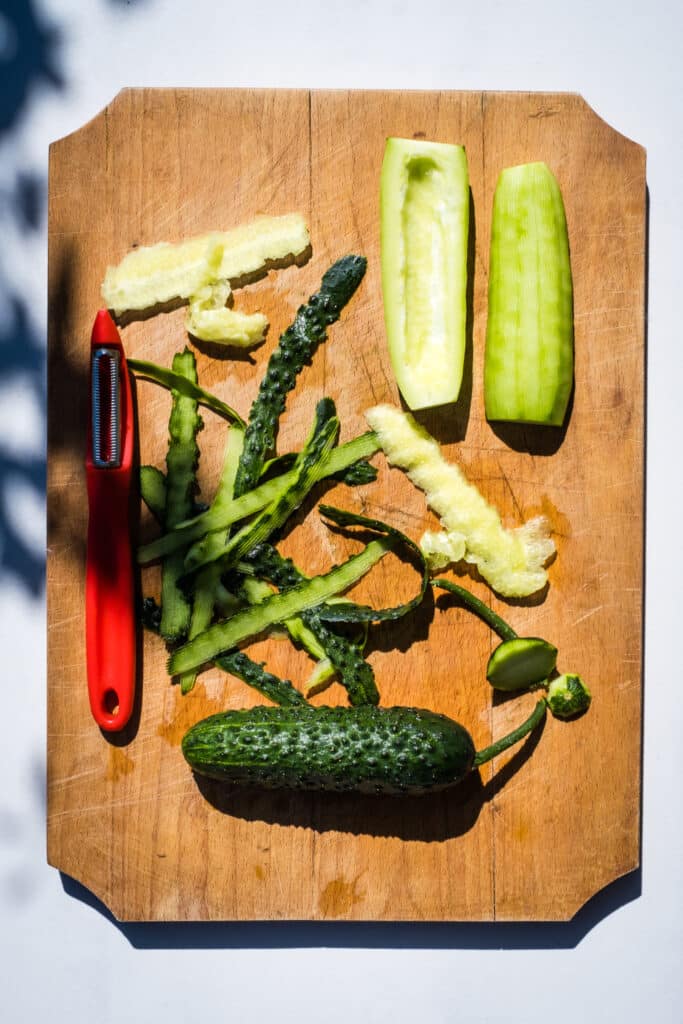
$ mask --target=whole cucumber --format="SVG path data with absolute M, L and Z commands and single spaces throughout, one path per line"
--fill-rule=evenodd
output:
M 377 793 L 421 793 L 441 788 L 459 781 L 474 767 L 475 749 L 469 733 L 455 721 L 430 711 L 404 707 L 381 708 L 367 705 L 352 707 L 258 707 L 215 714 L 193 726 L 182 740 L 182 751 L 191 768 L 199 774 L 234 783 L 245 783 L 270 788 L 312 789 Z
M 488 314 L 485 357 L 484 387 L 486 415 L 489 420 L 561 425 L 564 419 L 573 381 L 573 297 L 567 228 L 562 196 L 556 179 L 544 163 L 530 163 L 501 171 L 495 192 L 491 233 Z

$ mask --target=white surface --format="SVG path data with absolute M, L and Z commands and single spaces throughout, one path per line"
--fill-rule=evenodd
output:
M 532 927 L 394 927 L 222 926 L 171 928 L 137 926 L 124 931 L 84 902 L 64 892 L 59 874 L 46 866 L 44 842 L 44 603 L 6 575 L 0 588 L 3 663 L 3 738 L 0 744 L 0 933 L 3 1021 L 135 1022 L 213 1019 L 240 1021 L 484 1022 L 681 1021 L 682 996 L 680 736 L 683 724 L 680 669 L 672 653 L 680 624 L 682 474 L 670 471 L 679 459 L 665 437 L 683 436 L 679 391 L 682 209 L 680 200 L 683 7 L 680 3 L 584 0 L 562 5 L 542 0 L 507 2 L 370 1 L 331 5 L 265 0 L 258 4 L 148 0 L 127 5 L 109 0 L 43 0 L 39 8 L 63 33 L 57 58 L 65 89 L 36 88 L 17 128 L 0 139 L 0 194 L 19 170 L 46 174 L 48 142 L 78 127 L 127 85 L 477 88 L 579 91 L 610 124 L 647 147 L 650 197 L 646 691 L 642 895 L 602 917 L 604 909 L 575 929 Z M 0 321 L 7 325 L 9 286 L 29 301 L 36 331 L 45 334 L 45 227 L 28 236 L 17 231 L 1 206 Z M 0 386 L 0 447 L 28 457 L 42 448 L 41 419 L 32 392 L 16 383 L 11 394 Z M 28 544 L 42 546 L 41 505 L 33 493 L 15 497 L 9 484 L 1 499 L 17 505 Z

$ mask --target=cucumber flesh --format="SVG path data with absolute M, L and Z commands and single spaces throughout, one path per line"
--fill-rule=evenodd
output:
M 511 691 L 524 688 L 545 681 L 555 668 L 557 656 L 557 648 L 541 638 L 525 637 L 519 637 L 503 641 L 492 653 L 487 666 L 486 677 L 493 687 L 500 690 Z
M 549 168 L 542 162 L 503 169 L 498 181 L 494 199 L 490 254 L 489 295 L 484 382 L 486 415 L 489 420 L 553 425 L 558 426 L 563 423 L 573 383 L 573 310 L 572 283 L 566 217 L 560 188 Z
M 411 409 L 421 409 L 453 402 L 458 398 L 462 380 L 466 337 L 469 206 L 469 180 L 465 150 L 460 146 L 412 139 L 388 138 L 386 145 L 381 177 L 381 266 L 386 330 L 393 371 L 404 399 Z

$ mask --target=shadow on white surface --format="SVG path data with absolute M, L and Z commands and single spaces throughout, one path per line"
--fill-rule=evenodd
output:
M 486 922 L 310 922 L 288 921 L 248 922 L 119 922 L 90 891 L 66 874 L 59 872 L 65 893 L 89 906 L 109 920 L 135 949 L 276 949 L 287 948 L 450 949 L 486 950 L 574 949 L 596 925 L 621 907 L 640 897 L 642 893 L 642 872 L 640 868 L 615 881 L 591 898 L 570 922 Z

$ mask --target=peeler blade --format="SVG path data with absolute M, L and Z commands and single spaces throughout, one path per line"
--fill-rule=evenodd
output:
M 93 350 L 91 360 L 92 459 L 94 466 L 101 469 L 116 468 L 121 465 L 121 420 L 120 397 L 120 352 L 113 348 L 99 347 Z

